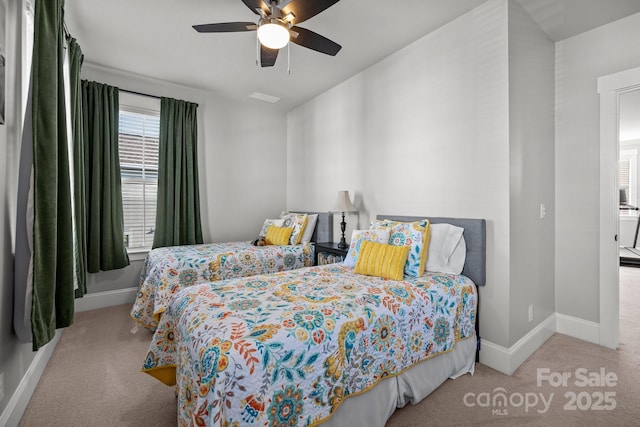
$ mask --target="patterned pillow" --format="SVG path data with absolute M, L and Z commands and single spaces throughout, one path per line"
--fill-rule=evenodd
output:
M 289 213 L 283 212 L 280 219 L 284 220 L 283 227 L 291 227 L 293 230 L 290 240 L 290 244 L 294 245 L 299 244 L 302 238 L 308 219 L 308 214 Z
M 302 236 L 299 242 L 304 244 L 310 242 L 313 236 L 316 226 L 319 214 L 307 214 L 307 222 L 304 228 Z M 282 218 L 287 215 L 292 214 L 300 216 L 305 214 L 298 214 L 287 211 L 282 211 L 280 217 Z
M 371 229 L 378 228 L 388 228 L 390 231 L 389 244 L 397 246 L 409 245 L 410 249 L 404 271 L 407 276 L 418 277 L 424 274 L 428 253 L 430 237 L 430 223 L 428 219 L 411 222 L 404 222 L 388 220 L 374 220 L 371 225 Z
M 284 223 L 284 220 L 280 219 L 266 219 L 263 225 L 259 234 L 260 237 L 265 237 L 267 232 L 268 227 L 273 225 L 274 226 L 282 227 Z
M 361 254 L 356 264 L 354 271 L 355 273 L 395 280 L 401 280 L 404 278 L 403 269 L 407 259 L 410 247 L 405 245 L 393 245 L 380 243 L 369 241 L 364 241 L 362 245 Z
M 372 241 L 382 243 L 389 243 L 389 236 L 390 234 L 389 229 L 381 228 L 376 229 L 362 230 L 353 230 L 350 243 L 349 250 L 342 264 L 348 267 L 355 267 L 357 261 L 360 254 L 363 241 Z

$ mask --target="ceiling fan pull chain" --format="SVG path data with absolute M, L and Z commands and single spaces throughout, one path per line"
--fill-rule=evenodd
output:
M 291 74 L 290 61 L 290 48 L 291 46 L 290 42 L 287 46 L 288 63 L 287 68 L 287 74 L 289 75 Z
M 259 39 L 256 33 L 256 66 L 259 66 L 260 64 L 260 43 Z

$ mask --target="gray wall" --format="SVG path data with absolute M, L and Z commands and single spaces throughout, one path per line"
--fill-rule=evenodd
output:
M 556 112 L 555 147 L 556 169 L 556 222 L 555 239 L 556 253 L 555 276 L 556 312 L 593 322 L 599 322 L 599 259 L 600 157 L 599 97 L 597 93 L 597 78 L 606 75 L 640 66 L 640 13 L 562 41 L 556 44 L 556 89 L 555 100 Z
M 554 181 L 554 44 L 518 2 L 512 1 L 509 5 L 509 139 L 510 157 L 509 161 L 510 179 L 510 257 L 509 346 L 513 345 L 529 331 L 555 311 L 554 297 L 554 214 L 555 210 Z M 540 204 L 545 204 L 546 214 L 545 219 L 540 218 Z M 529 323 L 528 310 L 533 305 L 533 320 Z
M 287 204 L 295 208 L 307 206 L 315 210 L 328 210 L 333 205 L 336 191 L 346 189 L 351 191 L 359 212 L 359 224 L 365 227 L 376 214 L 395 214 L 486 218 L 488 222 L 487 286 L 482 289 L 481 322 L 483 337 L 497 344 L 508 346 L 510 276 L 509 265 L 509 99 L 507 1 L 492 0 L 395 53 L 384 60 L 288 113 L 288 161 Z
M 481 290 L 481 331 L 484 339 L 508 348 L 555 311 L 554 278 L 554 44 L 517 2 L 496 0 L 489 2 L 399 51 L 377 64 L 290 112 L 288 118 L 288 203 L 295 206 L 316 203 L 313 209 L 328 209 L 335 191 L 343 187 L 354 192 L 362 226 L 379 213 L 418 215 L 482 217 L 488 220 L 488 285 Z M 540 203 L 546 204 L 547 215 L 543 221 L 540 217 Z M 528 308 L 532 304 L 535 318 L 529 323 Z M 328 164 L 333 165 L 331 173 L 324 173 Z

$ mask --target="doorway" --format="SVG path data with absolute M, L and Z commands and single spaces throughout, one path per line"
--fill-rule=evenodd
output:
M 620 144 L 618 173 L 620 198 L 619 203 L 620 214 L 619 221 L 620 264 L 623 266 L 640 267 L 640 249 L 637 248 L 640 222 L 638 198 L 639 178 L 638 172 L 639 168 L 640 138 L 640 90 L 633 90 L 619 93 L 619 144 Z
M 598 78 L 598 92 L 600 96 L 600 227 L 599 231 L 600 245 L 600 274 L 599 278 L 600 290 L 600 307 L 599 344 L 606 347 L 617 349 L 619 345 L 619 243 L 620 229 L 619 206 L 620 201 L 619 182 L 620 134 L 620 99 L 623 94 L 640 89 L 640 67 Z

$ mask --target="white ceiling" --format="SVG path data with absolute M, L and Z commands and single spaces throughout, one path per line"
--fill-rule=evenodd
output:
M 640 12 L 640 0 L 517 0 L 549 36 L 553 41 L 559 41 L 636 13 Z
M 256 16 L 239 0 L 66 0 L 65 11 L 67 27 L 82 47 L 86 64 L 108 67 L 212 92 L 236 99 L 248 99 L 249 94 L 256 91 L 281 98 L 272 108 L 287 111 L 376 63 L 394 52 L 481 4 L 487 0 L 405 0 L 393 2 L 381 0 L 356 1 L 342 0 L 320 14 L 300 24 L 342 45 L 342 49 L 335 58 L 292 44 L 291 49 L 291 74 L 287 75 L 287 59 L 286 50 L 280 52 L 276 65 L 270 69 L 256 66 L 256 41 L 254 32 L 206 34 L 197 33 L 191 26 L 195 24 L 237 21 L 255 21 Z M 560 40 L 640 11 L 640 0 L 518 0 L 554 41 Z

